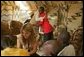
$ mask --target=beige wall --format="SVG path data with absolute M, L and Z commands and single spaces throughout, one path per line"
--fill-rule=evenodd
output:
M 71 18 L 71 16 L 76 16 L 76 14 L 74 13 L 82 12 L 81 15 L 83 13 L 82 10 L 79 10 L 84 6 L 81 4 L 72 4 L 69 11 L 68 17 Z M 77 20 L 72 20 L 72 22 L 68 22 L 68 26 L 67 24 L 68 28 L 68 30 L 72 30 L 75 31 L 73 30 L 79 28 L 77 27 L 81 25 L 82 17 L 83 16 L 77 17 L 79 16 L 75 17 L 76 19 Z

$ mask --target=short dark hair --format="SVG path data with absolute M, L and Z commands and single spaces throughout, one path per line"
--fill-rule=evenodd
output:
M 44 7 L 42 5 L 39 9 L 42 11 L 44 11 Z
M 69 32 L 65 29 L 68 29 L 66 28 L 62 31 L 61 32 L 59 38 L 62 39 L 63 43 L 65 44 L 69 44 L 70 36 Z

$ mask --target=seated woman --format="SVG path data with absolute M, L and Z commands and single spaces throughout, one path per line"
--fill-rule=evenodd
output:
M 28 50 L 28 51 L 30 55 L 34 55 L 37 50 L 38 42 L 38 40 L 36 34 L 34 32 L 32 25 L 29 23 L 28 23 L 24 25 L 23 26 L 21 29 L 21 31 L 19 35 L 17 35 L 17 46 L 18 48 L 22 48 Z

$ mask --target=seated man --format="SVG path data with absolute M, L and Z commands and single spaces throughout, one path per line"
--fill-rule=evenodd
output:
M 50 41 L 46 41 L 42 46 L 40 49 L 40 50 L 37 51 L 37 54 L 41 56 L 53 56 L 51 55 L 56 52 L 53 51 L 57 48 L 53 48 L 55 47 L 53 46 L 58 47 L 54 44 L 58 41 L 56 40 L 48 40 Z
M 65 29 L 64 33 L 63 31 L 59 38 L 62 38 L 63 44 L 68 44 L 61 50 L 63 51 L 61 51 L 56 55 L 59 56 L 75 56 L 75 50 L 73 45 L 69 42 L 70 40 L 70 35 Z
M 68 53 L 70 56 L 74 56 L 75 55 L 75 51 L 72 45 L 69 45 L 69 38 L 70 38 L 70 36 L 69 33 L 66 31 L 66 29 L 61 30 L 59 37 L 57 38 L 57 40 L 50 40 L 45 42 L 43 45 L 40 51 L 37 52 L 37 54 L 39 54 L 40 56 L 56 56 L 57 55 L 57 56 L 61 56 L 59 54 L 60 51 L 67 46 L 70 47 L 71 46 L 71 49 L 70 50 L 73 49 L 71 52 L 68 52 Z M 63 54 L 62 56 L 69 56 L 67 54 Z M 67 49 L 67 51 L 69 51 L 69 49 L 68 48 L 66 48 Z M 70 53 L 73 52 L 73 54 Z M 69 46 L 68 45 L 69 45 Z

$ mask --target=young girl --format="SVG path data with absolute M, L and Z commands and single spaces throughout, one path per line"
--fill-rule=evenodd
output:
M 21 35 L 20 33 L 17 37 L 17 47 L 20 48 L 27 49 L 30 55 L 36 54 L 35 53 L 37 50 L 38 40 L 36 38 L 36 34 L 34 32 L 33 28 L 31 24 L 25 24 L 21 29 Z

